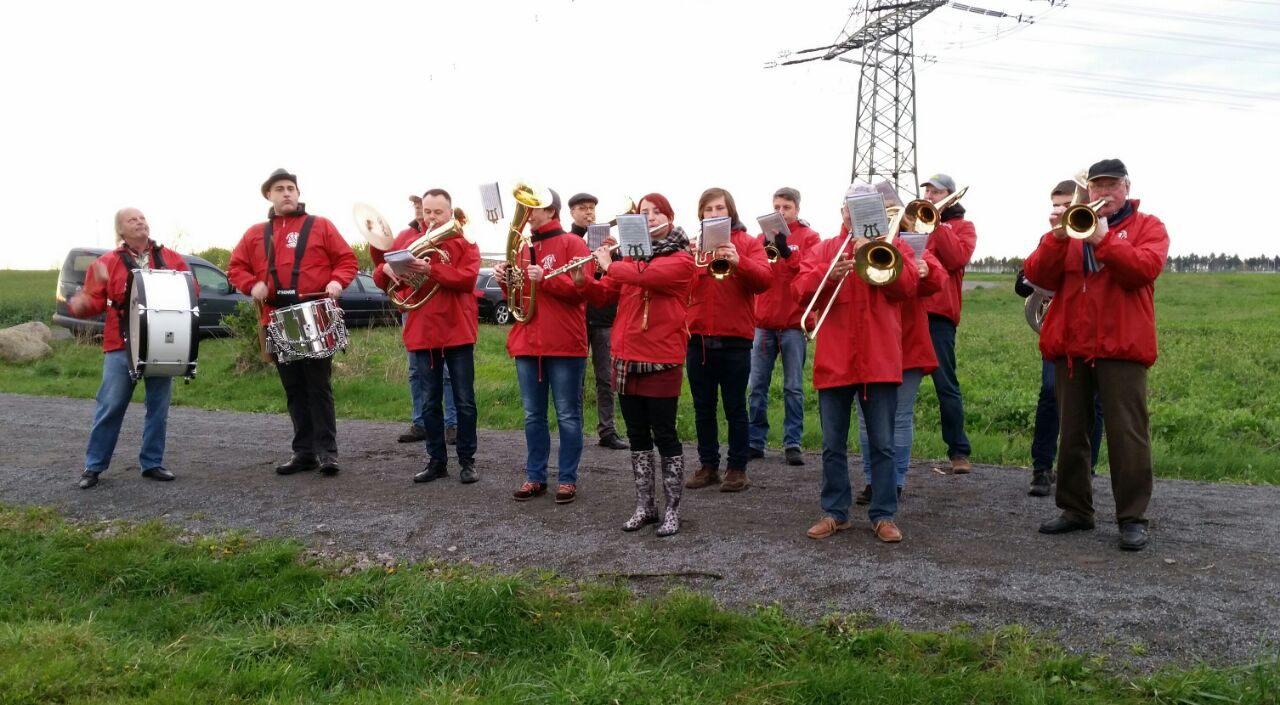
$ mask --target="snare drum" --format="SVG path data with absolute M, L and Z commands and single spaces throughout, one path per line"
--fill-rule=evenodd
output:
M 277 309 L 271 312 L 267 335 L 280 363 L 289 363 L 304 359 L 321 359 L 331 357 L 339 350 L 345 350 L 348 343 L 347 330 L 344 323 L 342 310 L 333 299 L 323 298 Z
M 191 272 L 165 269 L 134 269 L 126 296 L 128 303 L 127 340 L 130 357 L 130 375 L 135 381 L 142 377 L 194 377 L 196 373 L 199 338 L 199 310 L 195 284 Z

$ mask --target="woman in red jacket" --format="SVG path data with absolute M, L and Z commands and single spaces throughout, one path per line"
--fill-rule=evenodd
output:
M 723 493 L 745 490 L 750 484 L 745 471 L 749 456 L 747 394 L 756 321 L 755 296 L 768 290 L 773 275 L 761 242 L 749 234 L 741 222 L 732 195 L 724 189 L 713 188 L 705 190 L 699 200 L 698 211 L 702 219 L 728 216 L 732 222 L 730 242 L 718 247 L 716 256 L 728 259 L 733 272 L 722 280 L 712 276 L 708 267 L 698 268 L 690 294 L 687 318 L 690 335 L 687 354 L 687 373 L 694 406 L 700 468 L 685 485 L 692 489 L 704 487 L 719 481 L 720 448 L 718 440 L 717 395 L 722 397 L 728 429 L 727 473 L 719 488 Z
M 800 274 L 793 282 L 793 293 L 805 302 L 813 299 L 833 260 L 839 257 L 815 309 L 820 311 L 839 282 L 844 281 L 816 338 L 812 384 L 818 392 L 823 441 L 823 471 L 821 485 L 821 504 L 824 515 L 807 533 L 813 539 L 825 539 L 851 526 L 848 513 L 852 500 L 847 451 L 849 426 L 854 403 L 858 404 L 867 426 L 869 440 L 862 453 L 871 457 L 873 491 L 869 515 L 875 535 L 884 542 L 897 542 L 903 538 L 895 522 L 897 505 L 893 441 L 893 429 L 898 387 L 902 383 L 903 363 L 900 303 L 915 296 L 919 272 L 909 247 L 901 249 L 904 260 L 901 274 L 889 285 L 872 287 L 853 273 L 853 253 L 869 241 L 860 237 L 842 250 L 850 226 L 847 208 L 841 207 L 845 226 L 840 236 L 820 243 L 803 261 Z M 856 184 L 849 190 L 852 194 L 871 187 Z
M 647 218 L 654 252 L 650 258 L 611 260 L 606 246 L 596 251 L 596 263 L 605 274 L 588 292 L 594 305 L 618 304 L 611 340 L 615 389 L 628 432 L 637 499 L 635 513 L 623 524 L 624 531 L 635 531 L 658 520 L 655 504 L 655 477 L 653 447 L 658 446 L 666 501 L 664 518 L 656 533 L 664 537 L 679 531 L 679 507 L 684 479 L 683 449 L 676 431 L 676 413 L 681 391 L 688 330 L 685 321 L 688 290 L 696 269 L 684 231 L 672 225 L 673 211 L 667 198 L 654 192 L 641 199 L 639 209 Z
M 520 265 L 526 268 L 527 279 L 536 285 L 536 304 L 531 317 L 512 326 L 507 343 L 507 351 L 515 360 L 524 414 L 527 454 L 525 467 L 526 480 L 513 496 L 518 501 L 526 501 L 546 493 L 550 447 L 550 434 L 547 416 L 548 395 L 553 396 L 559 430 L 558 483 L 555 499 L 557 503 L 570 503 L 576 498 L 577 473 L 583 447 L 581 390 L 588 351 L 585 317 L 585 281 L 580 277 L 558 277 L 543 281 L 543 273 L 590 253 L 582 238 L 564 230 L 559 222 L 561 203 L 558 195 L 553 190 L 551 207 L 531 209 L 528 224 L 533 233 L 532 244 Z M 494 268 L 505 292 L 507 266 L 503 263 Z M 588 264 L 584 276 L 593 278 L 594 269 Z

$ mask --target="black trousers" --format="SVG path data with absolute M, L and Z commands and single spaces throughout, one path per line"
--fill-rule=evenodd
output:
M 277 363 L 277 369 L 286 394 L 288 409 L 294 429 L 292 447 L 293 453 L 309 456 L 337 456 L 336 431 L 336 415 L 331 385 L 332 357 L 317 360 L 307 359 L 285 364 Z
M 661 456 L 667 457 L 683 456 L 682 446 L 676 430 L 676 421 L 678 402 L 678 397 L 669 397 L 661 398 L 619 394 L 618 400 L 626 425 L 631 451 L 649 451 L 656 445 Z

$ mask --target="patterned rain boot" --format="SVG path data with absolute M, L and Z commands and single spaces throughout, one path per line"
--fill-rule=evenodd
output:
M 655 504 L 655 482 L 654 455 L 652 450 L 645 451 L 632 451 L 631 456 L 633 473 L 636 489 L 636 508 L 634 513 L 622 526 L 624 531 L 635 531 L 649 524 L 656 523 L 658 519 Z
M 680 527 L 679 506 L 684 486 L 684 463 L 683 456 L 665 457 L 661 457 L 662 467 L 663 484 L 666 497 L 665 514 L 662 522 L 655 533 L 659 536 L 670 536 L 678 533 Z

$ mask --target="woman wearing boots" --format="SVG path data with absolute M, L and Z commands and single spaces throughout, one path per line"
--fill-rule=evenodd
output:
M 595 251 L 596 263 L 605 275 L 588 289 L 588 300 L 595 305 L 618 304 L 618 310 L 611 337 L 614 387 L 628 432 L 637 497 L 636 511 L 623 525 L 624 531 L 634 531 L 659 520 L 655 504 L 655 467 L 653 449 L 657 447 L 666 499 L 665 514 L 656 532 L 658 536 L 671 536 L 679 531 L 679 508 L 684 478 L 682 446 L 676 431 L 677 404 L 682 387 L 683 365 L 688 334 L 685 322 L 688 289 L 696 270 L 687 237 L 680 228 L 672 226 L 673 211 L 667 198 L 654 192 L 640 200 L 639 211 L 648 218 L 653 253 L 650 258 L 612 260 L 607 245 Z

